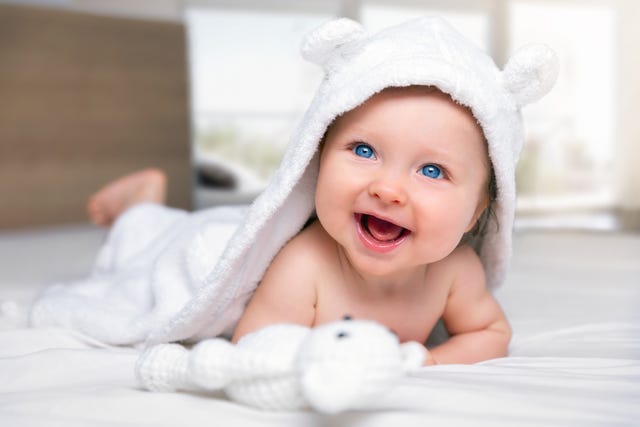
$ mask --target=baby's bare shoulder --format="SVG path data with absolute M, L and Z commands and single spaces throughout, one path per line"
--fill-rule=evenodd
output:
M 314 261 L 318 252 L 317 245 L 318 237 L 307 227 L 286 243 L 271 262 L 261 280 L 235 331 L 234 342 L 247 333 L 269 324 L 278 323 L 292 323 L 311 326 L 315 317 L 315 310 L 317 299 L 317 275 L 319 266 Z
M 453 252 L 443 259 L 433 265 L 433 269 L 439 277 L 444 278 L 446 282 L 452 286 L 463 284 L 471 284 L 475 283 L 481 286 L 485 286 L 485 274 L 483 265 L 478 255 L 470 245 L 459 245 Z
M 311 262 L 316 265 L 327 258 L 335 246 L 332 239 L 326 233 L 317 220 L 304 229 L 290 240 L 283 248 L 276 258 L 285 258 L 289 261 L 293 260 L 301 263 Z

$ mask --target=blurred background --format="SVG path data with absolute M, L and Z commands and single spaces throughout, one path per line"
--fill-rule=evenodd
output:
M 199 0 L 0 0 L 0 227 L 7 229 L 84 220 L 83 202 L 94 189 L 121 174 L 146 166 L 160 166 L 170 175 L 170 205 L 196 209 L 220 204 L 249 202 L 267 183 L 322 76 L 317 66 L 303 62 L 298 53 L 300 40 L 306 32 L 332 17 L 345 16 L 358 20 L 371 31 L 420 15 L 440 14 L 494 57 L 501 67 L 517 48 L 529 42 L 545 42 L 557 51 L 561 61 L 559 82 L 549 96 L 524 110 L 527 138 L 517 174 L 517 228 L 526 229 L 640 230 L 640 52 L 638 48 L 640 3 L 630 0 Z

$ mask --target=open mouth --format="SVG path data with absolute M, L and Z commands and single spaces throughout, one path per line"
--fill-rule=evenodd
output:
M 358 234 L 363 243 L 369 248 L 381 252 L 386 252 L 391 250 L 398 246 L 412 232 L 403 227 L 388 221 L 376 217 L 372 215 L 364 214 L 355 214 L 357 225 Z

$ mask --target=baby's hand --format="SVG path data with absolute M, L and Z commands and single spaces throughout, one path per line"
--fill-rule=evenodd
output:
M 436 365 L 437 363 L 432 354 L 425 346 L 425 352 L 426 354 L 424 362 L 424 366 L 429 366 Z

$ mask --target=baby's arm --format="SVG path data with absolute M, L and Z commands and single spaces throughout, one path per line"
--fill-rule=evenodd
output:
M 449 340 L 430 351 L 434 363 L 473 363 L 506 355 L 511 335 L 511 329 L 501 307 L 486 287 L 484 269 L 479 259 L 473 250 L 467 247 L 457 249 L 456 258 L 453 262 L 455 276 L 448 298 L 443 316 L 444 323 L 451 336 Z
M 237 342 L 243 335 L 268 325 L 278 323 L 293 323 L 308 326 L 312 326 L 315 316 L 315 310 L 316 294 L 313 279 L 314 275 L 313 268 L 315 263 L 312 262 L 313 244 L 311 237 L 304 231 L 293 239 L 278 253 L 269 267 L 242 316 L 235 330 L 232 341 Z

